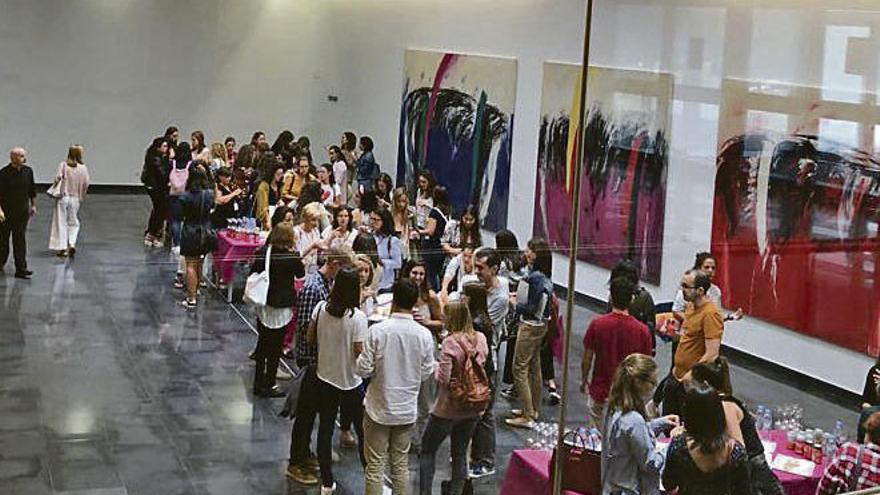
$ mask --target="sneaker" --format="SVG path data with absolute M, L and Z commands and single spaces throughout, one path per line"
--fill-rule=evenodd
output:
M 522 409 L 514 408 L 510 410 L 512 416 L 517 417 L 522 416 L 523 414 Z
M 278 385 L 274 385 L 265 391 L 265 396 L 271 398 L 279 398 L 286 397 L 287 393 L 282 390 Z
M 509 418 L 505 419 L 505 423 L 510 426 L 518 428 L 533 429 L 535 424 L 533 420 L 522 416 L 514 418 Z
M 180 279 L 175 279 L 173 283 L 173 287 L 176 289 L 183 289 L 184 287 L 184 282 Z
M 334 482 L 332 486 L 328 487 L 322 486 L 320 491 L 321 495 L 331 495 L 335 493 L 336 489 L 336 483 Z
M 508 388 L 501 391 L 501 395 L 507 399 L 511 400 L 517 398 L 517 395 L 515 390 L 513 386 Z
M 287 477 L 303 485 L 317 485 L 319 481 L 316 475 L 300 466 L 288 466 L 286 473 Z
M 197 306 L 197 300 L 184 299 L 181 303 L 182 306 L 187 309 L 195 309 Z
M 548 404 L 552 406 L 554 406 L 559 405 L 561 401 L 561 397 L 557 392 L 555 389 L 551 389 L 548 395 Z
M 467 476 L 472 479 L 477 479 L 496 474 L 496 470 L 494 466 L 477 465 L 471 467 Z
M 305 468 L 309 469 L 313 471 L 317 471 L 320 467 L 319 461 L 316 456 L 310 455 L 304 463 Z
M 152 247 L 153 245 L 154 238 L 151 235 L 147 234 L 144 238 L 144 245 L 148 247 Z
M 153 248 L 154 247 L 160 248 L 164 246 L 163 242 L 159 239 L 154 239 L 151 244 Z
M 288 380 L 292 379 L 292 375 L 289 373 L 279 368 L 276 373 L 276 379 L 281 380 Z

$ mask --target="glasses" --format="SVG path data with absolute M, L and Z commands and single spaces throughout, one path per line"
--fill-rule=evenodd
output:
M 679 287 L 683 290 L 690 289 L 694 289 L 697 287 L 690 285 L 688 285 L 683 283 Z

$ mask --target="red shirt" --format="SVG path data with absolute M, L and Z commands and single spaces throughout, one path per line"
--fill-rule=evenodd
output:
M 831 495 L 849 491 L 850 483 L 856 481 L 851 489 L 860 490 L 880 486 L 880 446 L 871 443 L 865 444 L 862 448 L 862 459 L 861 468 L 858 472 L 858 480 L 853 480 L 857 456 L 859 449 L 859 445 L 854 443 L 846 443 L 839 450 L 832 461 L 827 467 L 817 489 L 817 495 Z
M 592 399 L 599 402 L 606 402 L 614 375 L 621 361 L 631 354 L 638 353 L 650 356 L 652 349 L 651 337 L 648 327 L 630 315 L 614 313 L 609 313 L 593 320 L 588 327 L 584 340 L 584 348 L 594 351 L 594 360 L 592 378 L 589 387 L 589 394 Z

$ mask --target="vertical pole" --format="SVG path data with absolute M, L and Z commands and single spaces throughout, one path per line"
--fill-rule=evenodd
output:
M 561 450 L 565 433 L 566 415 L 568 401 L 569 359 L 571 336 L 573 332 L 573 316 L 577 255 L 578 255 L 581 193 L 581 188 L 583 168 L 586 157 L 586 149 L 584 135 L 588 109 L 587 95 L 589 59 L 593 0 L 586 0 L 586 6 L 580 92 L 580 109 L 577 130 L 580 134 L 576 140 L 579 144 L 578 155 L 575 165 L 573 198 L 572 203 L 571 216 L 572 222 L 569 246 L 569 261 L 566 306 L 566 329 L 564 341 L 562 392 L 559 416 L 559 428 L 557 440 L 557 452 L 556 461 L 553 467 L 553 495 L 561 495 L 562 489 L 562 461 Z

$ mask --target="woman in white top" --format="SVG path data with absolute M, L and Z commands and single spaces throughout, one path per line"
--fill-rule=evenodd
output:
M 353 228 L 351 210 L 346 206 L 342 206 L 336 212 L 332 224 L 325 229 L 322 234 L 322 238 L 325 243 L 324 248 L 338 247 L 344 245 L 350 248 L 358 234 L 358 230 Z
M 337 203 L 341 205 L 347 205 L 349 201 L 349 190 L 348 167 L 341 150 L 338 146 L 333 145 L 328 148 L 329 159 L 332 166 L 332 173 L 334 186 L 337 196 Z
M 323 246 L 324 242 L 321 237 L 319 225 L 323 209 L 321 205 L 317 203 L 310 203 L 302 210 L 301 217 L 301 222 L 295 229 L 297 239 L 296 250 L 301 253 L 303 263 L 307 274 L 317 271 L 317 256 L 319 251 Z
M 416 221 L 416 226 L 420 229 L 427 227 L 427 220 L 430 213 L 434 206 L 433 193 L 436 182 L 433 174 L 430 170 L 424 169 L 418 173 L 417 180 L 417 192 L 415 201 Z
M 318 345 L 318 357 L 317 372 L 320 402 L 320 424 L 318 434 L 317 446 L 323 492 L 332 492 L 335 488 L 332 466 L 332 437 L 337 414 L 341 408 L 346 416 L 352 418 L 358 440 L 361 463 L 365 464 L 362 446 L 363 442 L 363 394 L 361 388 L 362 380 L 355 372 L 357 358 L 363 350 L 363 344 L 368 334 L 368 323 L 366 315 L 359 309 L 361 292 L 359 271 L 353 267 L 345 267 L 337 273 L 327 303 L 318 305 L 313 312 L 307 336 L 309 343 Z
M 227 150 L 223 143 L 215 142 L 210 146 L 211 154 L 210 169 L 212 176 L 216 179 L 217 172 L 222 168 L 227 166 Z
M 323 205 L 330 207 L 333 206 L 337 206 L 337 193 L 332 181 L 333 175 L 333 167 L 329 164 L 325 163 L 318 167 L 317 174 L 318 180 L 321 186 L 322 192 L 321 200 Z
M 81 201 L 85 198 L 90 179 L 87 167 L 83 163 L 83 154 L 84 148 L 80 145 L 74 145 L 69 148 L 67 160 L 59 165 L 55 180 L 61 182 L 61 197 L 57 199 L 53 214 L 50 235 L 49 248 L 56 251 L 59 256 L 74 256 L 76 249 L 76 243 L 80 227 L 78 212 Z

